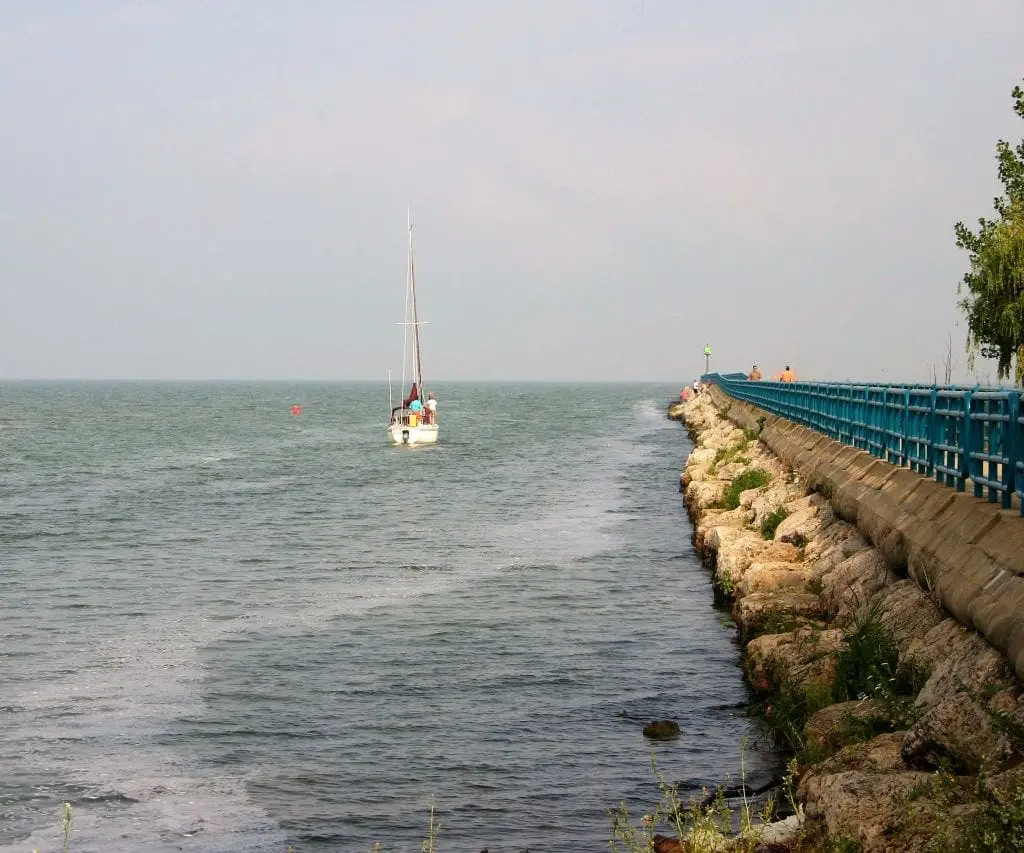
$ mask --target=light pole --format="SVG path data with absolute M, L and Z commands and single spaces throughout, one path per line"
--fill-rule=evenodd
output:
M 706 345 L 704 349 L 705 361 L 706 359 L 705 375 L 709 374 L 710 370 L 709 369 L 710 357 L 712 351 L 710 345 Z

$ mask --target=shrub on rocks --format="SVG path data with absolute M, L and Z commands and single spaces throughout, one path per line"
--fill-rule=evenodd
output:
M 722 501 L 724 507 L 731 510 L 740 507 L 740 496 L 745 490 L 761 488 L 770 482 L 770 475 L 762 469 L 754 468 L 741 473 L 728 485 L 723 494 Z

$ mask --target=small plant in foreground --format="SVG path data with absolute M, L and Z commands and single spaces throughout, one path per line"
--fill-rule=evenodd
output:
M 741 749 L 741 781 L 742 803 L 734 809 L 730 807 L 721 788 L 713 794 L 702 788 L 702 797 L 683 804 L 675 787 L 667 783 L 657 767 L 654 755 L 651 762 L 658 782 L 660 799 L 653 812 L 643 815 L 639 826 L 632 825 L 626 804 L 622 803 L 617 810 L 608 810 L 613 826 L 609 843 L 613 853 L 649 853 L 653 850 L 656 830 L 662 825 L 674 832 L 686 850 L 694 853 L 752 853 L 763 836 L 763 824 L 771 820 L 774 813 L 775 801 L 771 797 L 759 813 L 754 811 L 746 795 L 746 774 L 744 757 L 746 746 L 745 740 Z
M 422 843 L 421 847 L 422 853 L 435 853 L 436 840 L 441 828 L 440 823 L 435 820 L 435 803 L 431 801 L 430 815 L 428 827 L 428 837 Z
M 72 806 L 70 802 L 63 802 L 63 815 L 61 824 L 63 835 L 63 849 L 64 853 L 68 853 L 70 846 L 70 837 L 73 819 Z
M 763 539 L 770 540 L 774 539 L 775 534 L 779 525 L 789 516 L 789 512 L 784 506 L 779 506 L 764 518 L 761 525 L 760 532 Z

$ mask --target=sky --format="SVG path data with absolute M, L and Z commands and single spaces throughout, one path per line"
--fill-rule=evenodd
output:
M 1009 94 L 1024 75 L 1024 4 L 1018 0 L 861 0 L 857 2 L 636 0 L 454 0 L 139 2 L 0 2 L 0 378 L 251 379 L 382 379 L 401 368 L 407 208 L 412 209 L 425 376 L 437 380 L 644 380 L 686 383 L 702 371 L 708 343 L 714 369 L 777 372 L 790 363 L 800 379 L 926 381 L 952 341 L 955 380 L 996 378 L 991 364 L 968 371 L 956 292 L 967 258 L 954 244 L 953 224 L 988 214 L 997 191 L 995 143 L 1024 137 Z

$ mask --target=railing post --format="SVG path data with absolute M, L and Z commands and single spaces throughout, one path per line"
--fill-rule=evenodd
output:
M 964 393 L 963 404 L 963 427 L 961 432 L 960 449 L 960 475 L 956 484 L 956 491 L 963 492 L 966 488 L 966 482 L 971 476 L 970 467 L 971 463 L 970 456 L 972 449 L 971 403 L 972 393 L 968 391 Z
M 863 425 L 864 447 L 870 454 L 871 450 L 871 433 L 872 427 L 870 423 L 871 419 L 870 392 L 870 386 L 869 384 L 864 387 L 863 415 L 861 419 Z
M 1020 409 L 1020 396 L 1018 392 L 1014 391 L 1009 393 L 1007 401 L 1007 419 L 1004 443 L 1006 462 L 1003 467 L 1003 481 L 1004 489 L 1002 499 L 1002 505 L 1003 509 L 1009 509 L 1016 489 L 1017 473 L 1017 464 L 1021 450 L 1018 446 L 1018 438 L 1019 426 L 1018 421 Z M 1022 514 L 1024 514 L 1024 501 L 1022 501 Z
M 932 386 L 930 394 L 930 410 L 927 416 L 927 433 L 926 476 L 933 476 L 935 472 L 936 456 L 935 445 L 937 441 L 937 418 L 936 414 L 937 402 L 937 388 Z
M 910 445 L 911 411 L 910 413 L 911 397 L 910 387 L 907 387 L 904 391 L 904 405 L 901 441 L 901 467 L 907 467 L 911 466 L 909 449 Z

